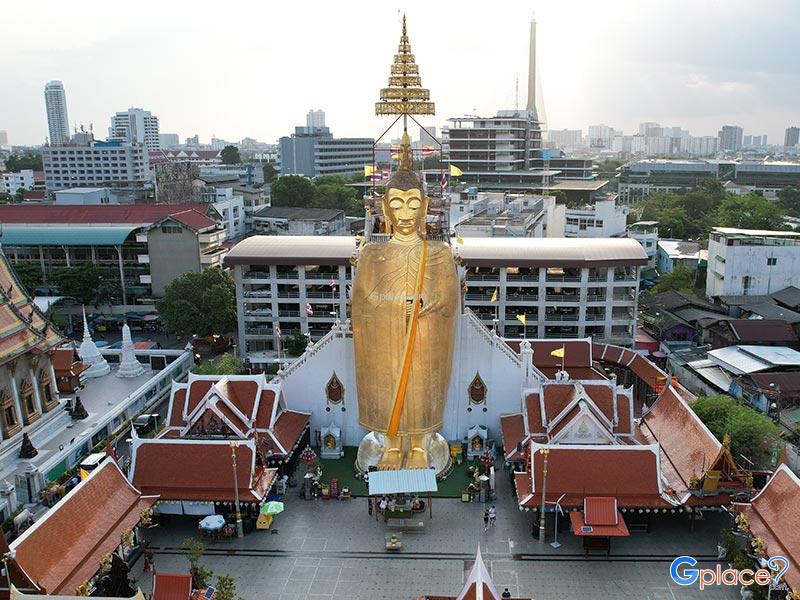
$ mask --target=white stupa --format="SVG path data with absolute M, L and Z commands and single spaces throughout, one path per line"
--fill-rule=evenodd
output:
M 79 357 L 84 364 L 89 365 L 89 367 L 85 372 L 86 378 L 95 378 L 103 376 L 110 372 L 110 367 L 104 357 L 100 353 L 91 336 L 86 318 L 85 307 L 83 309 L 83 339 L 78 350 Z
M 133 343 L 129 326 L 125 323 L 122 329 L 122 352 L 120 365 L 116 373 L 117 377 L 126 378 L 137 377 L 145 372 L 145 366 L 136 359 L 133 348 Z

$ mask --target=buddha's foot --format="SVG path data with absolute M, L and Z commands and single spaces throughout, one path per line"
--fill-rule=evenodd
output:
M 428 452 L 422 448 L 416 447 L 411 449 L 407 456 L 405 468 L 410 469 L 429 469 L 429 459 Z
M 391 447 L 385 450 L 380 460 L 377 465 L 377 470 L 396 470 L 400 469 L 402 461 L 402 452 L 400 448 Z

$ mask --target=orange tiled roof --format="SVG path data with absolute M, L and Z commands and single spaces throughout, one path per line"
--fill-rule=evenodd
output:
M 151 440 L 139 440 L 134 443 L 135 453 L 133 463 L 133 484 L 147 493 L 159 494 L 163 500 L 234 501 L 231 448 L 228 441 L 172 439 L 155 439 Z M 242 501 L 259 501 L 263 498 L 264 486 L 270 487 L 276 470 L 256 467 L 252 447 L 242 442 L 236 450 L 239 496 Z
M 275 422 L 273 429 L 274 436 L 286 452 L 289 453 L 300 438 L 302 433 L 309 421 L 311 415 L 307 414 L 288 410 L 281 413 Z
M 45 319 L 18 281 L 4 253 L 0 250 L 0 364 L 4 364 L 28 352 L 41 353 L 52 349 L 62 344 L 64 340 L 51 323 Z
M 517 445 L 525 440 L 526 436 L 525 431 L 524 418 L 522 414 L 515 414 L 513 415 L 505 415 L 500 417 L 502 439 L 503 443 L 503 447 L 506 455 L 506 459 L 515 460 L 521 460 L 524 454 L 517 450 Z
M 785 465 L 780 465 L 767 484 L 752 500 L 749 505 L 736 505 L 737 510 L 745 513 L 752 533 L 765 541 L 769 556 L 782 555 L 790 561 L 789 568 L 784 575 L 785 581 L 795 589 L 800 589 L 800 530 L 797 520 L 800 515 L 800 479 Z
M 144 496 L 130 484 L 113 460 L 107 459 L 33 526 L 11 544 L 11 548 L 16 551 L 16 562 L 23 571 L 49 594 L 74 595 L 78 585 L 95 574 L 99 567 L 100 557 L 118 547 L 122 533 L 138 524 L 142 510 L 152 505 L 158 498 Z
M 586 496 L 608 496 L 617 498 L 620 507 L 671 507 L 676 505 L 665 499 L 659 486 L 660 477 L 656 454 L 653 447 L 641 446 L 590 446 L 584 447 L 551 445 L 548 458 L 547 501 L 555 501 L 563 494 L 562 506 L 581 507 Z M 527 493 L 518 487 L 518 498 L 525 506 L 538 506 L 541 502 L 543 456 L 535 443 L 532 447 L 532 464 L 533 482 Z M 530 482 L 530 475 L 524 476 L 515 475 L 518 485 Z
M 722 445 L 705 426 L 683 398 L 670 386 L 661 395 L 642 419 L 639 432 L 647 443 L 657 442 L 660 446 L 662 471 L 674 490 L 687 491 L 692 477 L 701 478 L 716 460 Z
M 167 573 L 156 571 L 153 577 L 153 587 L 151 600 L 189 600 L 192 590 L 193 583 L 191 574 L 179 574 Z

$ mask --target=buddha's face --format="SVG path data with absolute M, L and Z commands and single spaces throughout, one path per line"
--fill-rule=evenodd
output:
M 419 189 L 412 189 L 405 191 L 389 187 L 383 201 L 383 207 L 384 213 L 391 223 L 394 232 L 403 235 L 411 235 L 418 231 L 427 213 L 427 200 Z

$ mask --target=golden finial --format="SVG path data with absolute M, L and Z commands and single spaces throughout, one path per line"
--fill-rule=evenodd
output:
M 722 446 L 727 450 L 731 449 L 730 448 L 731 439 L 728 432 L 726 432 L 723 437 Z
M 430 101 L 430 90 L 421 87 L 421 80 L 418 68 L 408 40 L 405 15 L 404 14 L 402 31 L 397 53 L 394 57 L 394 61 L 391 67 L 388 88 L 381 88 L 380 97 L 381 101 L 376 104 L 376 115 L 435 115 L 435 108 L 434 103 Z

